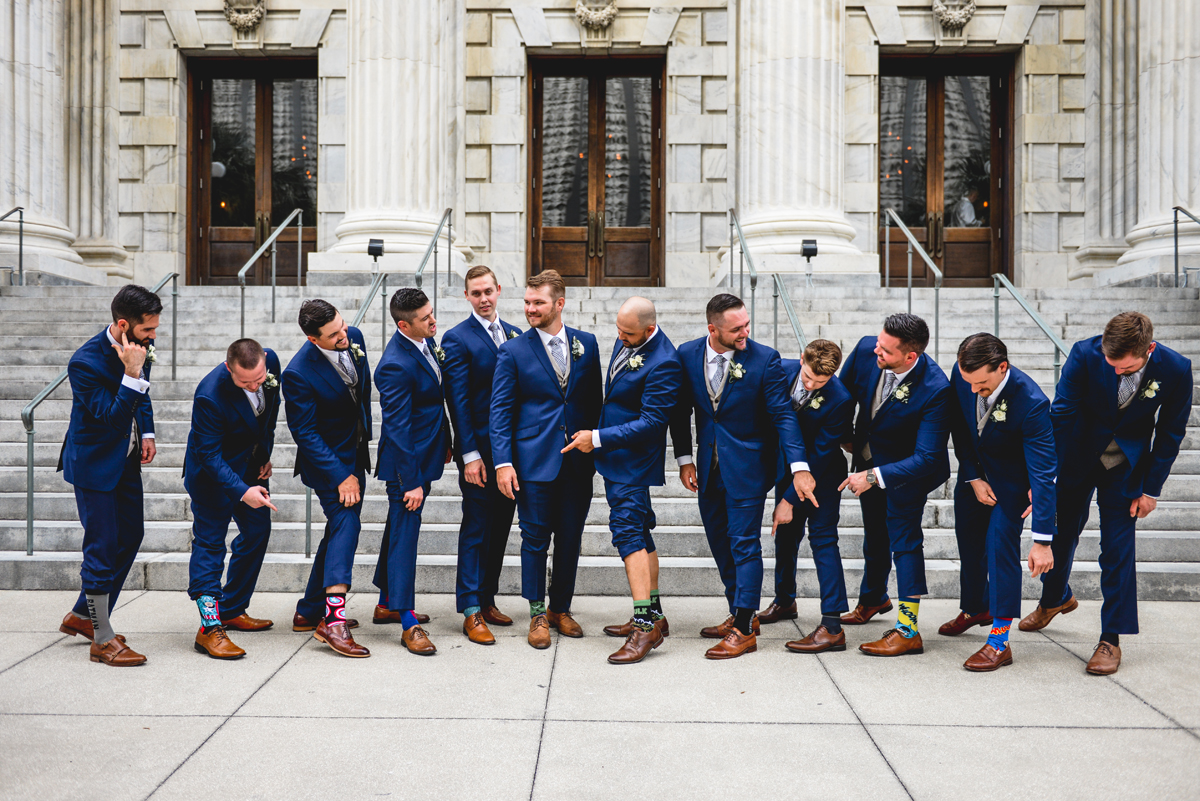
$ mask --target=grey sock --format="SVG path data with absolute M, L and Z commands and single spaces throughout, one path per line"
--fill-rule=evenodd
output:
M 90 618 L 92 622 L 94 631 L 94 643 L 103 644 L 111 640 L 116 636 L 109 621 L 109 597 L 107 593 L 100 595 L 85 595 Z

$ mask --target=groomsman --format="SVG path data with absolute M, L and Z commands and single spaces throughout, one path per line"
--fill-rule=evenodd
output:
M 287 423 L 297 447 L 295 473 L 316 493 L 327 521 L 304 596 L 298 603 L 293 622 L 293 631 L 314 631 L 314 637 L 344 656 L 369 657 L 369 650 L 355 642 L 349 630 L 358 626 L 357 621 L 345 617 L 345 598 L 352 580 L 354 557 L 361 528 L 360 518 L 366 471 L 370 469 L 369 442 L 372 436 L 371 376 L 361 331 L 347 326 L 337 309 L 323 299 L 312 299 L 301 304 L 298 321 L 308 340 L 296 353 L 282 377 Z
M 437 652 L 414 612 L 417 550 L 423 507 L 433 481 L 442 477 L 444 464 L 450 460 L 448 423 L 445 414 L 441 361 L 446 357 L 433 339 L 437 327 L 430 302 L 422 289 L 401 288 L 392 295 L 389 309 L 397 328 L 377 365 L 374 382 L 379 394 L 382 416 L 381 432 L 375 476 L 386 483 L 389 511 L 374 581 L 388 600 L 389 609 L 401 616 L 403 645 L 412 653 L 425 656 Z
M 781 447 L 799 499 L 819 504 L 814 493 L 816 482 L 808 466 L 803 439 L 788 398 L 787 386 L 778 352 L 749 338 L 749 318 L 742 300 L 730 294 L 715 295 L 706 308 L 709 335 L 681 345 L 678 353 L 684 372 L 679 401 L 671 422 L 671 432 L 683 485 L 699 495 L 699 506 L 707 538 L 725 589 L 731 615 L 719 625 L 702 629 L 702 637 L 722 640 L 706 652 L 707 659 L 731 659 L 756 650 L 759 625 L 755 615 L 759 605 L 764 571 L 761 546 L 761 530 L 767 493 L 775 483 L 778 453 Z M 695 409 L 698 463 L 693 462 L 690 420 Z
M 198 604 L 201 621 L 194 648 L 216 659 L 237 659 L 246 653 L 229 639 L 225 630 L 259 631 L 271 628 L 273 621 L 249 617 L 247 610 L 263 561 L 271 531 L 270 510 L 277 510 L 270 500 L 271 459 L 280 402 L 280 362 L 275 353 L 252 339 L 239 339 L 229 346 L 225 361 L 203 378 L 195 391 L 183 473 L 185 489 L 190 496 L 194 523 L 192 551 L 189 562 L 189 597 Z M 236 522 L 240 533 L 234 541 L 224 588 L 220 582 L 225 565 L 226 537 L 231 520 Z
M 897 628 L 888 630 L 880 640 L 860 645 L 860 650 L 872 656 L 896 656 L 924 652 L 917 624 L 920 597 L 927 592 L 924 564 L 922 518 L 928 494 L 945 482 L 950 474 L 947 446 L 949 383 L 942 369 L 924 352 L 929 340 L 929 330 L 922 318 L 901 312 L 887 318 L 878 337 L 864 337 L 844 364 L 840 378 L 859 406 L 851 448 L 855 471 L 843 483 L 859 497 L 863 515 L 865 564 L 858 605 L 841 622 L 857 626 L 893 608 L 887 596 L 888 575 L 895 560 L 900 607 Z
M 658 584 L 659 562 L 651 531 L 656 525 L 649 488 L 665 484 L 665 441 L 669 419 L 681 385 L 681 367 L 675 347 L 657 325 L 655 305 L 649 300 L 635 295 L 624 302 L 615 320 L 618 333 L 607 374 L 604 403 L 597 430 L 578 431 L 563 453 L 576 449 L 585 453 L 594 452 L 597 471 L 604 477 L 613 543 L 623 560 L 633 598 L 634 614 L 628 623 L 608 626 L 604 630 L 608 636 L 624 636 L 627 642 L 607 660 L 615 665 L 639 662 L 669 634 L 669 626 L 662 610 Z
M 1119 635 L 1138 633 L 1135 539 L 1136 522 L 1153 512 L 1180 447 L 1192 406 L 1193 382 L 1190 360 L 1154 340 L 1151 319 L 1138 312 L 1124 312 L 1111 319 L 1101 335 L 1075 343 L 1064 366 L 1051 410 L 1058 461 L 1057 508 L 1059 531 L 1053 542 L 1053 569 L 1043 576 L 1041 603 L 1019 623 L 1022 631 L 1042 630 L 1057 614 L 1073 611 L 1078 605 L 1068 583 L 1078 539 L 1087 521 L 1092 497 L 1096 497 L 1100 515 L 1101 619 L 1101 637 L 1086 668 L 1089 673 L 1101 675 L 1116 673 L 1121 661 Z
M 597 341 L 593 335 L 564 325 L 561 318 L 565 302 L 565 283 L 557 271 L 547 270 L 528 278 L 523 306 L 531 329 L 499 349 L 494 381 L 490 419 L 491 440 L 499 489 L 507 498 L 516 499 L 522 538 L 522 595 L 530 604 L 529 644 L 538 649 L 549 648 L 551 626 L 567 637 L 583 637 L 583 631 L 571 614 L 582 532 L 590 506 L 595 468 L 592 455 L 575 450 L 564 453 L 574 432 L 595 429 L 600 417 L 601 381 Z M 549 609 L 546 605 L 546 562 L 552 535 L 554 540 L 553 579 L 549 589 Z
M 473 310 L 469 317 L 448 331 L 441 339 L 446 358 L 442 368 L 447 403 L 455 434 L 454 451 L 459 470 L 459 484 L 462 495 L 462 515 L 459 532 L 456 599 L 458 611 L 464 615 L 464 632 L 472 642 L 491 645 L 495 640 L 487 625 L 512 626 L 512 620 L 494 605 L 516 503 L 498 490 L 489 429 L 490 407 L 495 369 L 499 348 L 522 331 L 499 318 L 497 306 L 502 291 L 491 268 L 478 264 L 466 272 L 464 293 Z
M 838 540 L 841 492 L 840 486 L 847 474 L 847 461 L 840 445 L 852 435 L 854 401 L 836 374 L 843 356 L 838 345 L 830 340 L 817 339 L 807 345 L 800 360 L 782 359 L 792 407 L 802 434 L 807 459 L 816 482 L 817 505 L 808 501 L 800 503 L 784 464 L 785 455 L 780 451 L 779 480 L 776 489 L 777 503 L 773 517 L 775 540 L 775 601 L 758 617 L 762 624 L 797 618 L 796 575 L 798 550 L 807 521 L 811 548 L 821 593 L 821 623 L 808 635 L 785 646 L 796 653 L 820 653 L 826 651 L 845 651 L 846 643 L 839 616 L 849 609 Z
M 113 323 L 80 347 L 68 362 L 68 373 L 72 394 L 71 418 L 58 465 L 68 483 L 73 485 L 83 532 L 82 591 L 73 609 L 64 617 L 59 631 L 91 640 L 90 661 L 115 666 L 143 665 L 147 658 L 127 647 L 124 636 L 115 635 L 109 618 L 144 536 L 143 491 L 140 466 L 150 464 L 156 455 L 152 406 L 148 392 L 154 342 L 162 308 L 158 296 L 132 283 L 119 289 L 111 304 Z
M 1032 513 L 1032 546 L 1028 560 L 1034 577 L 1053 566 L 1051 546 L 1055 533 L 1055 475 L 1057 467 L 1049 401 L 1032 378 L 1009 364 L 1006 345 L 992 334 L 980 333 L 968 337 L 961 343 L 951 377 L 950 426 L 959 465 L 954 501 L 956 534 L 960 558 L 961 614 L 938 629 L 941 635 L 957 636 L 972 626 L 992 626 L 987 642 L 963 664 L 968 671 L 989 672 L 1013 662 L 1009 633 L 1013 619 L 1019 616 L 1022 589 L 1021 534 L 1025 518 Z

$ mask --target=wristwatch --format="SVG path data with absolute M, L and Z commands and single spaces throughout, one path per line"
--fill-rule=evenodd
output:
M 866 470 L 866 481 L 869 485 L 873 486 L 877 485 L 877 478 L 875 473 L 873 469 Z

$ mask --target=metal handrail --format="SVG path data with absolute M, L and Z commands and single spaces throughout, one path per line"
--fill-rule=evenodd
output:
M 795 335 L 800 345 L 801 355 L 807 347 L 808 342 L 781 277 L 779 273 L 773 274 L 774 284 L 773 296 L 774 300 L 774 347 L 778 352 L 779 346 L 778 342 L 779 328 L 778 319 L 779 297 L 783 297 L 785 311 Z
M 907 278 L 908 300 L 907 312 L 912 313 L 912 258 L 914 247 L 935 277 L 934 294 L 934 328 L 933 332 L 934 348 L 934 361 L 939 361 L 940 352 L 939 341 L 940 317 L 940 291 L 943 281 L 943 273 L 934 263 L 921 245 L 916 241 L 914 236 L 891 207 L 885 207 L 884 212 L 893 219 L 908 240 L 908 274 Z M 890 234 L 884 234 L 889 238 L 884 248 L 890 252 Z M 885 253 L 885 264 L 887 264 L 891 253 Z M 889 267 L 885 266 L 885 275 Z
M 993 289 L 994 307 L 994 334 L 999 338 L 999 320 L 1000 290 L 1001 286 L 1007 289 L 1020 306 L 1024 309 L 1033 321 L 1050 340 L 1055 348 L 1054 362 L 1055 380 L 1056 386 L 1059 379 L 1061 367 L 1061 356 L 1069 354 L 1067 347 L 1035 310 L 1030 305 L 1013 284 L 1003 274 L 997 273 L 992 275 L 994 285 Z
M 424 255 L 415 275 L 415 283 L 417 288 L 421 288 L 423 284 L 423 273 L 432 253 L 434 262 L 433 283 L 433 294 L 432 302 L 435 319 L 437 314 L 437 285 L 438 271 L 437 246 L 442 228 L 447 226 L 447 234 L 448 248 L 452 246 L 452 208 L 447 208 L 444 212 Z
M 741 247 L 739 259 L 739 297 L 744 297 L 746 268 L 749 268 L 751 284 L 750 325 L 751 336 L 754 336 L 756 309 L 756 291 L 758 280 L 758 275 L 752 258 L 748 250 L 740 224 L 735 211 L 732 207 L 729 211 L 730 219 L 730 265 L 732 273 L 732 256 L 734 248 L 735 236 Z
M 278 237 L 293 219 L 297 219 L 297 283 L 301 281 L 303 244 L 302 208 L 296 208 L 287 217 L 262 244 L 238 272 L 241 311 L 240 318 L 240 337 L 245 339 L 245 305 L 246 273 L 261 257 L 269 246 L 271 250 L 271 323 L 276 321 L 276 248 L 275 243 Z
M 1186 209 L 1180 206 L 1174 206 L 1173 211 L 1174 243 L 1174 284 L 1175 288 L 1179 288 L 1179 273 L 1180 269 L 1179 264 L 1179 214 L 1181 213 L 1185 215 L 1193 221 L 1200 225 L 1200 219 Z M 1185 277 L 1185 286 L 1186 284 L 1186 275 Z
M 0 217 L 0 223 L 16 212 L 18 215 L 18 267 L 21 287 L 25 285 L 25 280 L 23 262 L 23 231 L 24 211 L 23 207 L 18 206 L 14 208 Z
M 22 422 L 26 431 L 27 443 L 27 556 L 33 556 L 34 486 L 34 415 L 36 408 L 52 394 L 68 377 L 68 368 L 64 369 L 44 387 L 23 409 L 21 413 Z M 150 291 L 157 294 L 168 280 L 172 281 L 172 381 L 176 378 L 177 302 L 178 294 L 177 284 L 178 272 L 172 272 L 161 279 Z

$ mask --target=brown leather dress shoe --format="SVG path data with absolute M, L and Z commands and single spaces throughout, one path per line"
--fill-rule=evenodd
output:
M 877 606 L 865 606 L 861 603 L 857 605 L 853 611 L 841 616 L 841 621 L 843 625 L 859 625 L 867 623 L 876 615 L 890 612 L 893 608 L 892 601 L 888 600 L 884 604 Z
M 1078 608 L 1078 602 L 1073 594 L 1065 603 L 1057 607 L 1045 608 L 1039 603 L 1035 610 L 1020 621 L 1018 628 L 1022 631 L 1031 632 L 1040 630 L 1047 626 L 1057 614 L 1068 614 Z
M 727 619 L 717 626 L 711 627 L 706 627 L 701 630 L 701 635 L 703 638 L 716 639 L 722 639 L 734 630 L 734 616 L 730 615 Z M 761 626 L 756 615 L 752 620 L 752 634 L 756 636 L 761 634 Z
M 372 621 L 373 624 L 398 624 L 402 623 L 402 613 L 397 610 L 392 610 L 383 606 L 376 605 L 373 612 Z M 430 620 L 429 616 L 414 611 L 413 613 L 419 625 L 427 624 Z
M 245 651 L 232 642 L 228 637 L 226 631 L 220 627 L 216 627 L 210 632 L 206 634 L 202 625 L 198 630 L 193 648 L 198 652 L 215 659 L 229 660 L 241 658 L 245 655 Z
M 945 636 L 958 636 L 974 626 L 990 626 L 993 622 L 993 618 L 990 612 L 984 612 L 974 615 L 969 615 L 964 612 L 960 612 L 955 619 L 944 624 L 937 630 L 939 634 Z
M 633 630 L 632 617 L 630 620 L 623 624 L 615 624 L 604 627 L 603 631 L 606 635 L 616 637 L 623 637 L 627 638 Z M 659 629 L 663 637 L 669 637 L 669 624 L 665 616 L 656 620 L 655 624 Z
M 545 614 L 540 614 L 531 618 L 528 637 L 528 641 L 531 646 L 537 649 L 546 649 L 550 647 L 551 643 L 551 639 L 547 617 Z
M 484 620 L 482 613 L 478 612 L 464 618 L 463 631 L 471 642 L 484 645 L 494 645 L 496 641 L 494 636 L 488 628 Z
M 844 630 L 832 635 L 824 625 L 819 625 L 813 632 L 799 640 L 786 642 L 784 647 L 793 652 L 814 654 L 829 651 L 846 651 L 846 638 Z
M 313 631 L 317 629 L 323 618 L 313 621 L 300 615 L 299 613 L 295 613 L 293 618 L 292 629 L 295 632 L 304 632 Z M 359 620 L 347 617 L 345 626 L 349 629 L 359 628 Z
M 654 626 L 648 632 L 634 627 L 619 650 L 608 657 L 609 664 L 630 664 L 640 662 L 648 655 L 650 651 L 660 646 L 663 641 L 663 635 L 658 627 Z
M 59 627 L 59 631 L 70 636 L 81 636 L 90 641 L 94 641 L 94 629 L 90 618 L 79 618 L 72 612 L 68 612 Z M 117 639 L 123 642 L 127 641 L 124 635 L 117 634 Z
M 1002 651 L 998 651 L 989 644 L 986 644 L 963 664 L 966 670 L 976 672 L 990 672 L 1013 663 L 1012 646 L 1008 646 Z
M 582 638 L 584 633 L 581 627 L 573 618 L 570 612 L 559 613 L 552 611 L 547 611 L 547 617 L 549 626 L 558 630 L 564 636 L 575 638 Z
M 248 614 L 244 613 L 228 620 L 222 620 L 222 625 L 227 629 L 232 629 L 247 632 L 264 631 L 273 627 L 273 621 L 266 619 L 251 618 Z
M 858 648 L 864 653 L 871 656 L 890 657 L 923 653 L 923 643 L 919 631 L 910 638 L 905 636 L 896 629 L 889 629 L 880 640 L 861 644 Z
M 761 624 L 771 624 L 781 620 L 792 620 L 798 618 L 797 606 L 794 599 L 791 604 L 787 606 L 781 606 L 773 602 L 762 612 L 757 617 Z
M 114 666 L 136 666 L 144 664 L 148 658 L 134 651 L 126 645 L 123 638 L 117 637 L 101 645 L 93 642 L 90 647 L 90 661 Z
M 436 654 L 436 648 L 429 638 L 427 634 L 420 625 L 416 625 L 404 630 L 402 634 L 402 642 L 410 653 L 424 656 Z
M 364 658 L 369 656 L 370 652 L 367 648 L 356 643 L 350 633 L 348 623 L 336 623 L 328 626 L 323 619 L 317 626 L 313 635 L 315 639 L 330 646 L 336 653 L 353 658 Z
M 513 620 L 508 616 L 502 613 L 496 606 L 492 605 L 483 607 L 481 613 L 485 622 L 494 625 L 505 626 L 509 626 L 513 624 Z
M 1121 661 L 1121 647 L 1102 641 L 1095 647 L 1094 652 L 1086 667 L 1086 672 L 1095 675 L 1110 675 L 1117 672 Z
M 734 627 L 723 639 L 714 646 L 708 649 L 705 654 L 705 658 L 717 660 L 736 658 L 744 654 L 753 652 L 757 650 L 757 638 L 755 634 L 744 635 Z

